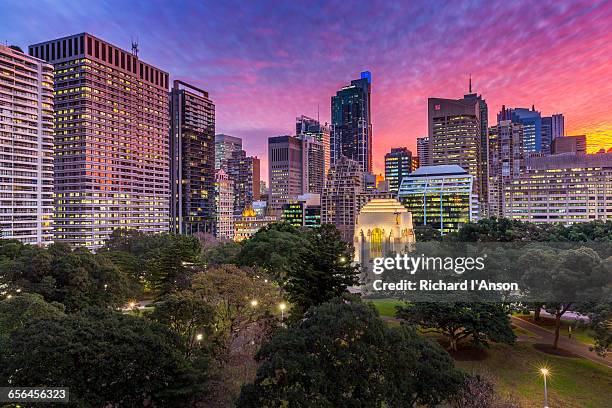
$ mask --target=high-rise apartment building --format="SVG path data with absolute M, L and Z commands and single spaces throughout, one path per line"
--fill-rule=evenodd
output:
M 587 150 L 586 135 L 576 135 L 574 136 L 568 136 L 557 138 L 553 141 L 552 148 L 552 154 L 571 153 L 586 154 Z
M 475 195 L 482 201 L 483 207 L 487 197 L 481 197 L 481 179 L 485 173 L 482 168 L 481 151 L 481 109 L 480 102 L 478 98 L 456 100 L 436 98 L 428 98 L 429 145 L 430 163 L 434 165 L 458 165 L 474 177 L 472 185 Z
M 564 115 L 562 114 L 554 114 L 551 116 L 552 122 L 552 139 L 553 141 L 558 138 L 565 136 L 564 121 Z
M 422 137 L 417 139 L 417 150 L 418 162 L 419 166 L 426 166 L 430 165 L 429 144 L 429 137 Z
M 428 225 L 439 230 L 443 234 L 459 230 L 465 223 L 476 220 L 478 212 L 478 203 L 473 192 L 473 183 L 474 177 L 458 165 L 422 166 L 404 179 L 400 187 L 398 199 L 412 215 L 412 221 L 415 226 Z
M 504 217 L 504 188 L 512 179 L 519 176 L 524 169 L 523 132 L 523 125 L 506 120 L 501 122 L 496 126 L 492 126 L 489 130 L 489 169 L 488 173 L 489 179 L 488 188 L 488 216 Z
M 369 71 L 361 72 L 361 78 L 351 81 L 350 85 L 342 88 L 331 99 L 331 165 L 334 165 L 344 156 L 359 163 L 362 171 L 372 172 L 372 143 L 371 100 L 371 75 Z
M 223 169 L 227 172 L 227 162 L 232 156 L 232 152 L 239 150 L 242 150 L 242 139 L 237 137 L 232 136 L 223 134 L 216 134 L 215 137 L 215 169 Z
M 330 166 L 330 130 L 328 124 L 326 123 L 322 125 L 318 120 L 303 115 L 296 118 L 296 136 L 302 139 L 306 136 L 312 136 L 317 141 L 323 144 L 324 152 L 324 169 L 326 174 Z
M 399 148 L 392 148 L 390 152 L 385 155 L 385 179 L 388 183 L 389 187 L 389 192 L 397 194 L 403 178 L 412 172 L 412 152 L 405 147 L 401 147 Z
M 550 155 L 552 147 L 553 140 L 552 133 L 552 117 L 541 117 L 541 148 L 540 152 L 544 155 Z
M 325 178 L 325 150 L 324 145 L 313 136 L 309 135 L 301 135 L 297 137 L 301 140 L 302 148 L 302 194 L 322 194 Z
M 609 220 L 612 216 L 612 153 L 602 153 L 600 154 L 561 154 L 543 157 L 529 157 L 525 159 L 525 172 L 510 182 L 505 190 L 505 217 L 536 223 L 556 223 L 569 224 L 598 220 Z
M 170 116 L 171 120 L 170 137 L 170 175 L 171 189 L 170 212 L 170 232 L 189 235 L 195 232 L 204 232 L 213 233 L 216 222 L 215 217 L 214 185 L 215 181 L 214 167 L 215 157 L 215 107 L 207 92 L 181 81 L 175 80 L 170 95 Z
M 335 225 L 339 230 L 344 241 L 349 242 L 353 240 L 356 217 L 363 205 L 368 201 L 368 197 L 365 191 L 364 174 L 360 164 L 343 156 L 328 172 L 327 179 L 321 200 L 322 212 L 322 223 L 330 223 Z
M 28 244 L 47 244 L 53 241 L 52 221 L 53 211 L 53 66 L 26 54 L 15 48 L 0 45 L 0 148 L 3 152 L 0 156 L 0 233 L 3 238 L 12 238 Z
M 234 238 L 234 183 L 223 169 L 218 169 L 215 174 L 215 202 L 216 212 L 215 210 L 216 221 L 215 236 L 219 238 L 232 239 Z
M 498 122 L 505 120 L 510 120 L 515 123 L 519 123 L 523 125 L 524 139 L 524 150 L 526 154 L 531 153 L 542 153 L 542 120 L 540 112 L 536 111 L 533 105 L 531 109 L 523 108 L 507 108 L 502 105 L 502 109 L 497 116 Z M 552 137 L 552 124 L 551 126 L 551 139 Z
M 286 136 L 269 137 L 268 142 L 269 191 L 269 204 L 270 212 L 275 215 L 279 215 L 283 205 L 291 200 L 295 200 L 297 196 L 303 193 L 303 162 L 302 141 L 296 137 L 284 135 Z
M 29 54 L 54 64 L 55 122 L 54 180 L 55 184 L 55 240 L 92 248 L 100 248 L 115 228 L 132 228 L 149 233 L 167 232 L 169 228 L 169 156 L 168 73 L 141 61 L 136 54 L 127 52 L 90 34 L 82 33 L 29 46 Z
M 236 150 L 231 153 L 231 157 L 227 161 L 227 173 L 229 177 L 233 182 L 234 188 L 234 202 L 233 211 L 234 215 L 239 216 L 247 208 L 251 206 L 253 202 L 260 199 L 260 160 L 256 157 L 247 156 L 245 150 Z
M 306 194 L 300 196 L 296 199 L 284 204 L 281 216 L 282 220 L 296 227 L 317 228 L 321 226 L 321 211 L 320 194 Z

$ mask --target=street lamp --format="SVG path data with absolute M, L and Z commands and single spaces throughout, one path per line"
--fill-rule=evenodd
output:
M 549 370 L 546 368 L 544 367 L 540 369 L 540 373 L 543 375 L 544 383 L 544 408 L 548 408 L 547 397 L 547 377 L 549 373 Z
M 281 311 L 281 320 L 284 320 L 284 310 L 286 309 L 287 305 L 283 302 L 279 304 L 279 307 Z
M 136 305 L 137 304 L 133 301 L 130 301 L 128 305 L 130 309 L 134 309 Z
M 250 303 L 252 307 L 256 307 L 258 305 L 258 301 L 256 299 L 252 299 Z
M 203 334 L 199 333 L 196 336 L 196 340 L 199 341 L 201 341 L 203 338 Z

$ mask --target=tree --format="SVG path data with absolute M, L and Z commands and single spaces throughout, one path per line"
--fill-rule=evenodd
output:
M 495 388 L 492 380 L 482 375 L 466 376 L 465 382 L 461 390 L 451 401 L 451 408 L 519 408 L 520 406 L 516 403 L 504 400 L 495 392 Z
M 244 386 L 237 404 L 239 408 L 254 407 L 335 407 L 342 406 L 397 407 L 412 406 L 416 403 L 427 406 L 435 406 L 453 395 L 462 382 L 462 374 L 454 369 L 452 360 L 439 346 L 419 336 L 408 327 L 390 328 L 379 318 L 373 307 L 360 303 L 333 302 L 320 305 L 309 310 L 302 321 L 295 325 L 280 331 L 260 351 L 257 357 L 261 362 L 255 381 Z
M 291 271 L 299 267 L 303 264 L 303 259 L 307 256 L 309 244 L 305 233 L 301 231 L 297 228 L 285 222 L 272 223 L 262 228 L 252 237 L 242 243 L 242 247 L 238 259 L 238 265 L 258 267 L 261 268 L 273 278 L 279 282 L 283 282 Z
M 5 284 L 10 292 L 20 291 L 40 294 L 48 302 L 58 302 L 63 304 L 69 312 L 89 307 L 116 307 L 126 302 L 134 293 L 134 284 L 105 254 L 94 254 L 83 248 L 72 249 L 69 245 L 56 243 L 44 248 L 8 241 L 0 240 L 0 285 Z
M 448 339 L 450 350 L 457 351 L 459 342 L 463 340 L 468 340 L 476 346 L 488 346 L 488 341 L 500 342 L 511 344 L 515 343 L 516 337 L 511 328 L 510 320 L 503 305 L 495 303 L 431 302 L 419 302 L 397 307 L 397 317 L 416 327 L 421 327 L 423 332 L 440 333 Z
M 525 252 L 519 260 L 525 271 L 523 279 L 527 284 L 531 296 L 539 299 L 544 303 L 547 311 L 555 317 L 555 334 L 553 346 L 556 350 L 558 343 L 562 316 L 573 307 L 579 310 L 581 303 L 600 299 L 604 294 L 605 287 L 612 282 L 612 257 L 605 259 L 601 259 L 595 250 L 585 247 L 557 250 L 553 248 L 541 249 L 531 249 Z
M 441 240 L 441 235 L 438 229 L 434 228 L 430 225 L 418 225 L 414 227 L 415 238 L 416 242 L 433 241 L 437 241 Z
M 288 271 L 285 288 L 289 299 L 293 306 L 292 313 L 297 317 L 309 308 L 348 294 L 348 287 L 359 284 L 359 268 L 353 264 L 353 252 L 352 247 L 341 239 L 340 232 L 331 224 L 324 224 L 320 228 L 311 230 L 307 234 L 308 245 L 305 249 L 303 258 Z
M 202 298 L 198 296 L 188 289 L 183 291 L 167 295 L 154 304 L 154 311 L 148 316 L 153 320 L 164 325 L 182 339 L 183 346 L 188 356 L 192 354 L 193 350 L 200 347 L 208 346 L 213 332 L 213 326 L 215 318 L 214 313 L 214 308 Z
M 121 314 L 107 310 L 91 310 L 86 312 L 58 317 L 38 319 L 10 333 L 9 350 L 0 367 L 0 383 L 18 384 L 22 387 L 37 386 L 58 386 L 69 387 L 71 400 L 75 405 L 85 407 L 118 406 L 188 406 L 193 397 L 202 391 L 206 378 L 206 358 L 186 359 L 182 345 L 178 338 L 163 326 L 145 319 Z
M 194 299 L 200 299 L 212 308 L 213 317 L 212 326 L 212 338 L 218 349 L 218 357 L 223 358 L 230 352 L 233 344 L 255 325 L 259 326 L 261 335 L 265 337 L 276 324 L 274 314 L 278 309 L 281 300 L 278 289 L 268 280 L 251 268 L 239 267 L 232 265 L 222 265 L 215 268 L 211 268 L 199 274 L 194 277 L 191 289 Z

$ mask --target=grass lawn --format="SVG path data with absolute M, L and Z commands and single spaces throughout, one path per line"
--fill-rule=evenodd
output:
M 535 350 L 531 344 L 525 343 L 518 343 L 514 346 L 492 344 L 488 350 L 488 355 L 486 359 L 478 361 L 456 361 L 457 366 L 467 372 L 474 373 L 485 373 L 491 376 L 496 383 L 498 392 L 506 397 L 513 396 L 525 407 L 539 407 L 543 405 L 543 380 L 538 374 L 538 367 L 547 366 L 551 373 L 548 378 L 549 400 L 549 407 L 578 408 L 599 408 L 612 407 L 610 400 L 612 393 L 612 370 L 586 359 L 561 357 L 549 355 Z
M 582 324 L 566 320 L 561 320 L 560 336 L 568 338 L 569 334 L 568 326 L 572 325 L 572 334 L 571 338 L 588 345 L 594 345 L 593 333 L 592 330 Z M 533 321 L 533 315 L 515 314 L 515 316 L 535 324 L 554 333 L 555 327 L 555 323 L 554 318 L 546 316 L 541 316 L 539 321 Z
M 395 307 L 403 303 L 399 300 L 393 299 L 372 299 L 370 300 L 366 300 L 374 304 L 380 315 L 384 317 L 395 317 Z

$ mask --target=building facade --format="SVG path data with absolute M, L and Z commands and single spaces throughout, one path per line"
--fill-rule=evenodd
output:
M 218 169 L 215 173 L 215 212 L 216 222 L 215 235 L 216 237 L 230 240 L 234 238 L 234 184 L 227 173 L 222 169 Z
M 486 197 L 481 197 L 481 179 L 486 172 L 482 170 L 481 141 L 481 106 L 478 98 L 456 100 L 436 98 L 430 98 L 428 102 L 429 146 L 430 161 L 433 166 L 448 165 L 458 165 L 469 173 L 474 178 L 472 187 L 475 195 L 482 200 L 483 208 Z
M 302 141 L 294 136 L 278 136 L 268 138 L 268 147 L 269 187 L 269 204 L 271 213 L 279 216 L 283 205 L 291 200 L 295 200 L 297 196 L 303 193 L 303 156 Z
M 53 66 L 11 47 L 0 45 L 0 148 L 3 152 L 0 156 L 0 232 L 2 238 L 13 238 L 27 244 L 45 245 L 53 242 L 52 217 L 53 212 Z
M 170 177 L 171 189 L 170 212 L 170 229 L 171 233 L 188 234 L 199 232 L 213 233 L 216 224 L 214 191 L 215 175 L 214 171 L 215 159 L 215 107 L 207 92 L 181 81 L 175 80 L 170 95 Z
M 531 109 L 523 108 L 507 108 L 502 105 L 502 109 L 498 116 L 498 122 L 506 120 L 510 120 L 515 123 L 523 124 L 523 131 L 524 135 L 523 139 L 524 143 L 524 151 L 526 154 L 533 153 L 542 153 L 542 120 L 540 112 L 536 111 L 533 105 Z M 552 138 L 552 125 L 551 123 L 550 137 Z
M 512 179 L 519 176 L 524 170 L 523 131 L 523 125 L 506 120 L 489 129 L 489 169 L 488 174 L 489 178 L 488 203 L 488 216 L 503 217 L 504 213 L 504 188 Z
M 252 237 L 260 229 L 272 223 L 277 221 L 277 217 L 268 215 L 258 216 L 254 210 L 249 207 L 244 210 L 241 216 L 235 218 L 234 224 L 235 228 L 234 241 L 239 242 Z
M 474 177 L 458 165 L 422 166 L 404 179 L 399 191 L 398 198 L 402 204 L 412 215 L 412 221 L 415 226 L 428 225 L 439 230 L 443 234 L 457 231 L 466 223 L 477 219 L 478 209 L 478 202 L 473 193 Z
M 586 135 L 577 135 L 575 136 L 568 136 L 557 138 L 553 141 L 552 148 L 552 154 L 570 153 L 587 154 L 587 148 Z
M 397 199 L 374 198 L 361 208 L 357 217 L 353 241 L 354 249 L 354 260 L 362 266 L 362 282 L 367 287 L 376 275 L 372 275 L 372 263 L 375 258 L 386 257 L 409 252 L 411 246 L 415 241 L 415 237 L 411 214 Z
M 239 216 L 247 208 L 251 206 L 253 202 L 260 199 L 260 160 L 256 157 L 247 156 L 245 150 L 236 150 L 231 153 L 231 157 L 227 161 L 227 173 L 229 177 L 233 182 L 234 188 L 234 200 L 233 211 L 235 216 Z
M 227 162 L 232 156 L 232 152 L 242 150 L 242 139 L 237 137 L 232 136 L 223 134 L 216 134 L 215 137 L 215 169 L 223 169 L 227 172 Z
M 358 163 L 362 171 L 372 172 L 372 143 L 371 100 L 371 75 L 369 71 L 361 72 L 361 78 L 351 81 L 351 85 L 341 88 L 331 100 L 331 166 L 335 165 L 344 156 Z
M 134 54 L 86 33 L 83 33 L 29 46 L 29 54 L 54 64 L 55 118 L 55 150 L 54 154 L 55 210 L 54 230 L 55 240 L 94 249 L 101 247 L 115 228 L 133 228 L 150 234 L 169 231 L 169 200 L 170 196 L 169 157 L 168 73 L 142 61 Z
M 321 198 L 322 214 L 322 223 L 330 223 L 335 225 L 340 232 L 343 239 L 348 242 L 352 242 L 354 235 L 354 231 L 357 214 L 361 208 L 367 201 L 367 196 L 365 192 L 364 173 L 361 168 L 360 164 L 345 157 L 341 157 L 337 163 L 332 166 L 328 174 L 323 194 Z
M 322 194 L 325 178 L 325 154 L 324 145 L 311 135 L 301 135 L 297 137 L 301 140 L 302 158 L 302 194 Z
M 505 217 L 536 223 L 556 223 L 569 224 L 599 220 L 608 220 L 612 218 L 612 153 L 590 154 L 574 154 L 570 153 L 541 157 L 530 157 L 525 160 L 525 172 L 510 182 L 505 190 Z
M 317 120 L 303 115 L 296 118 L 296 136 L 301 139 L 304 139 L 304 136 L 311 136 L 318 142 L 322 143 L 324 151 L 324 170 L 326 175 L 330 165 L 331 158 L 330 145 L 330 129 L 328 123 L 322 124 Z
M 321 203 L 319 194 L 306 194 L 300 196 L 296 199 L 284 204 L 280 219 L 296 227 L 317 228 L 321 226 Z
M 430 165 L 429 144 L 429 137 L 422 137 L 417 139 L 417 152 L 418 162 L 419 166 L 426 166 Z
M 488 106 L 485 99 L 481 95 L 472 92 L 472 81 L 470 76 L 469 85 L 469 93 L 464 96 L 464 100 L 471 101 L 476 101 L 478 104 L 480 123 L 480 155 L 479 164 L 480 172 L 479 177 L 475 180 L 479 183 L 478 187 L 478 191 L 481 198 L 481 208 L 485 214 L 486 212 L 486 198 L 488 194 L 488 154 L 489 150 L 488 143 Z
M 401 147 L 399 148 L 392 148 L 390 152 L 385 155 L 385 179 L 388 183 L 389 192 L 397 194 L 402 181 L 404 177 L 411 173 L 413 168 L 412 163 L 412 152 L 405 147 Z

